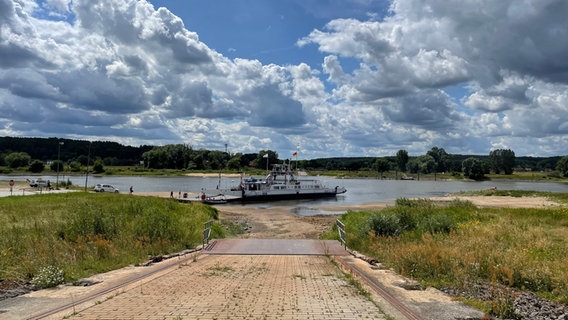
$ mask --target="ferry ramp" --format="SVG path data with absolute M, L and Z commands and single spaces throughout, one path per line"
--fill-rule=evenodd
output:
M 332 240 L 291 239 L 222 239 L 211 242 L 202 252 L 213 255 L 287 255 L 330 256 L 345 256 L 350 254 L 342 247 L 338 241 Z
M 170 259 L 145 267 L 132 267 L 117 271 L 117 275 L 106 274 L 90 287 L 65 286 L 57 289 L 43 290 L 0 302 L 0 319 L 218 319 L 282 319 L 286 320 L 303 319 L 323 320 L 346 319 L 395 319 L 408 320 L 431 319 L 449 320 L 462 319 L 481 319 L 479 313 L 465 312 L 463 308 L 452 302 L 441 303 L 413 296 L 404 296 L 400 288 L 394 291 L 372 277 L 364 263 L 346 252 L 338 241 L 283 239 L 222 239 L 213 241 L 201 251 Z M 362 288 L 368 291 L 371 295 L 363 294 Z M 362 287 L 356 284 L 360 280 Z

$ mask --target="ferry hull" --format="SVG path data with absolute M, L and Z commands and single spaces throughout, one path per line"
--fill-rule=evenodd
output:
M 336 192 L 334 188 L 327 191 L 311 192 L 307 191 L 301 192 L 280 192 L 280 193 L 256 191 L 243 193 L 242 191 L 232 190 L 225 190 L 209 190 L 211 191 L 204 190 L 203 194 L 207 196 L 201 201 L 206 202 L 209 200 L 222 200 L 225 202 L 263 202 L 283 200 L 298 200 L 309 199 L 328 198 L 332 198 L 339 194 L 345 193 L 344 189 L 340 189 Z
M 315 199 L 322 198 L 329 198 L 334 197 L 337 195 L 334 191 L 329 193 L 309 193 L 287 194 L 277 194 L 255 195 L 243 196 L 239 198 L 232 199 L 231 201 L 249 202 L 262 201 L 267 201 L 290 200 Z

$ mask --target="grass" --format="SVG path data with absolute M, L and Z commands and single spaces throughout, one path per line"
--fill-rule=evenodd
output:
M 66 282 L 73 281 L 94 274 L 142 262 L 152 256 L 175 252 L 194 247 L 202 242 L 202 230 L 204 222 L 217 217 L 216 209 L 199 204 L 188 205 L 165 199 L 153 197 L 136 197 L 124 194 L 90 194 L 77 192 L 72 193 L 0 198 L 0 280 L 11 279 L 30 281 L 36 277 L 43 268 L 53 266 L 64 273 Z M 216 237 L 223 237 L 223 229 L 216 224 L 213 230 Z
M 465 201 L 455 201 L 447 206 L 438 206 L 427 200 L 398 199 L 396 206 L 378 211 L 349 211 L 341 218 L 347 227 L 347 243 L 349 247 L 374 257 L 403 275 L 435 287 L 451 286 L 468 290 L 471 284 L 480 282 L 492 285 L 531 291 L 549 299 L 568 304 L 568 242 L 568 208 L 564 207 L 540 209 L 480 209 Z M 337 230 L 330 232 L 328 236 L 335 238 Z M 566 194 L 558 197 L 565 200 Z

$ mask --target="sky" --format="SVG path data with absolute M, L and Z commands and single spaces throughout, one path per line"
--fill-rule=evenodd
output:
M 225 144 L 230 153 L 256 153 L 262 150 L 275 150 L 281 158 L 289 158 L 297 149 L 299 159 L 366 156 L 394 156 L 401 148 L 411 155 L 422 155 L 433 147 L 444 148 L 448 153 L 486 155 L 494 149 L 512 149 L 517 156 L 562 156 L 568 154 L 568 0 L 562 0 L 227 0 L 41 0 L 0 0 L 0 136 L 31 137 L 54 137 L 95 141 L 113 141 L 127 145 L 160 145 L 184 143 L 196 149 L 225 150 Z

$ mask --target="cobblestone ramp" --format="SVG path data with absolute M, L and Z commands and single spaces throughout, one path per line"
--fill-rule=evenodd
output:
M 95 303 L 89 308 L 66 318 L 87 320 L 106 319 L 208 319 L 256 320 L 271 319 L 296 320 L 306 319 L 327 320 L 385 319 L 384 315 L 374 303 L 358 293 L 356 288 L 350 285 L 343 274 L 324 256 L 287 256 L 253 255 L 249 256 L 213 255 L 205 255 L 196 262 L 181 265 L 166 275 L 132 289 L 121 292 Z
M 348 252 L 342 247 L 338 241 L 332 240 L 282 239 L 218 239 L 208 245 L 203 252 L 212 255 L 221 255 L 225 254 L 234 255 L 307 255 L 322 256 L 326 255 L 337 256 L 341 256 L 348 255 Z

